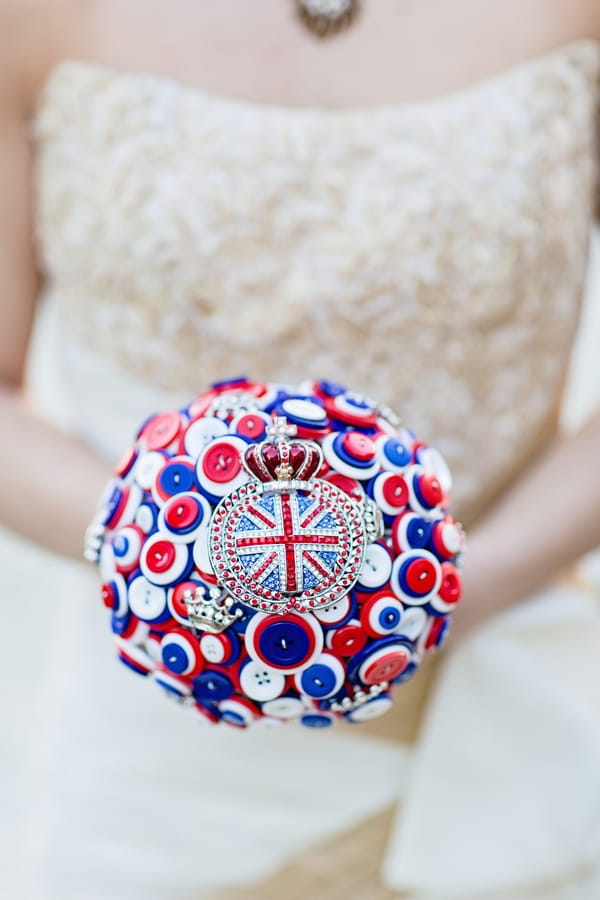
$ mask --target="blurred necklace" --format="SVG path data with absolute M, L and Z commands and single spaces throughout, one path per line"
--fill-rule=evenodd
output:
M 298 16 L 305 26 L 314 34 L 321 38 L 330 36 L 350 26 L 359 12 L 360 0 L 295 0 Z

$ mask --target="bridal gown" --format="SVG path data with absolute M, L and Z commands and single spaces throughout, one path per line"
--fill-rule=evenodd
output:
M 30 124 L 34 153 L 35 236 L 49 302 L 58 310 L 57 360 L 76 431 L 112 463 L 149 412 L 188 400 L 209 382 L 237 374 L 292 383 L 311 376 L 340 380 L 395 407 L 409 426 L 444 453 L 454 474 L 454 512 L 468 528 L 553 437 L 578 318 L 598 189 L 597 119 L 600 95 L 600 44 L 588 39 L 575 41 L 465 88 L 430 100 L 356 109 L 298 108 L 233 100 L 154 74 L 123 71 L 91 60 L 63 59 L 49 73 Z M 600 633 L 598 598 L 587 588 L 563 579 L 489 622 L 453 653 L 438 655 L 437 677 L 416 746 L 356 725 L 319 733 L 292 726 L 246 733 L 204 727 L 116 663 L 95 576 L 56 564 L 32 550 L 28 593 L 11 624 L 37 655 L 36 670 L 23 679 L 30 739 L 13 757 L 16 782 L 14 852 L 22 873 L 12 897 L 58 900 L 176 900 L 269 876 L 291 859 L 396 804 L 380 871 L 381 888 L 429 898 L 598 898 L 594 869 L 600 860 Z M 13 643 L 11 694 L 21 691 Z M 280 899 L 297 895 L 282 875 Z

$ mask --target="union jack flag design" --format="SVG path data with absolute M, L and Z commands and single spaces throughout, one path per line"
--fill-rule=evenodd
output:
M 270 591 L 289 593 L 315 588 L 334 579 L 340 566 L 341 539 L 345 529 L 318 497 L 293 492 L 270 495 L 255 499 L 246 507 L 233 532 L 237 557 L 244 568 L 246 577 Z

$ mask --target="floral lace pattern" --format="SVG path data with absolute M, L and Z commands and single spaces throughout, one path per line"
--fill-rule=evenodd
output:
M 341 380 L 394 406 L 409 426 L 444 451 L 454 472 L 456 506 L 466 520 L 482 509 L 552 431 L 577 321 L 597 186 L 597 119 L 600 90 L 600 44 L 585 39 L 525 62 L 466 89 L 430 100 L 357 110 L 301 109 L 248 103 L 219 97 L 162 76 L 120 71 L 95 62 L 67 59 L 55 66 L 45 84 L 30 130 L 35 144 L 36 237 L 42 268 L 62 309 L 66 338 L 109 359 L 130 375 L 159 389 L 195 392 L 208 381 L 245 371 L 253 377 L 292 381 L 315 376 Z

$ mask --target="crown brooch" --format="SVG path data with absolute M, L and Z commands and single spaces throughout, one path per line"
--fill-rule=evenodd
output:
M 284 614 L 294 610 L 301 612 L 314 611 L 332 604 L 351 589 L 357 580 L 364 561 L 368 544 L 380 536 L 382 528 L 380 513 L 368 497 L 358 502 L 332 483 L 317 476 L 324 463 L 320 446 L 311 440 L 295 439 L 296 428 L 283 417 L 277 417 L 267 431 L 267 440 L 246 447 L 241 460 L 251 479 L 222 499 L 216 508 L 212 519 L 209 540 L 211 562 L 219 582 L 235 600 L 261 611 Z
M 221 633 L 243 614 L 239 607 L 232 611 L 235 601 L 220 588 L 216 587 L 207 588 L 200 586 L 193 591 L 189 589 L 184 592 L 183 597 L 191 624 L 198 630 L 214 634 Z

